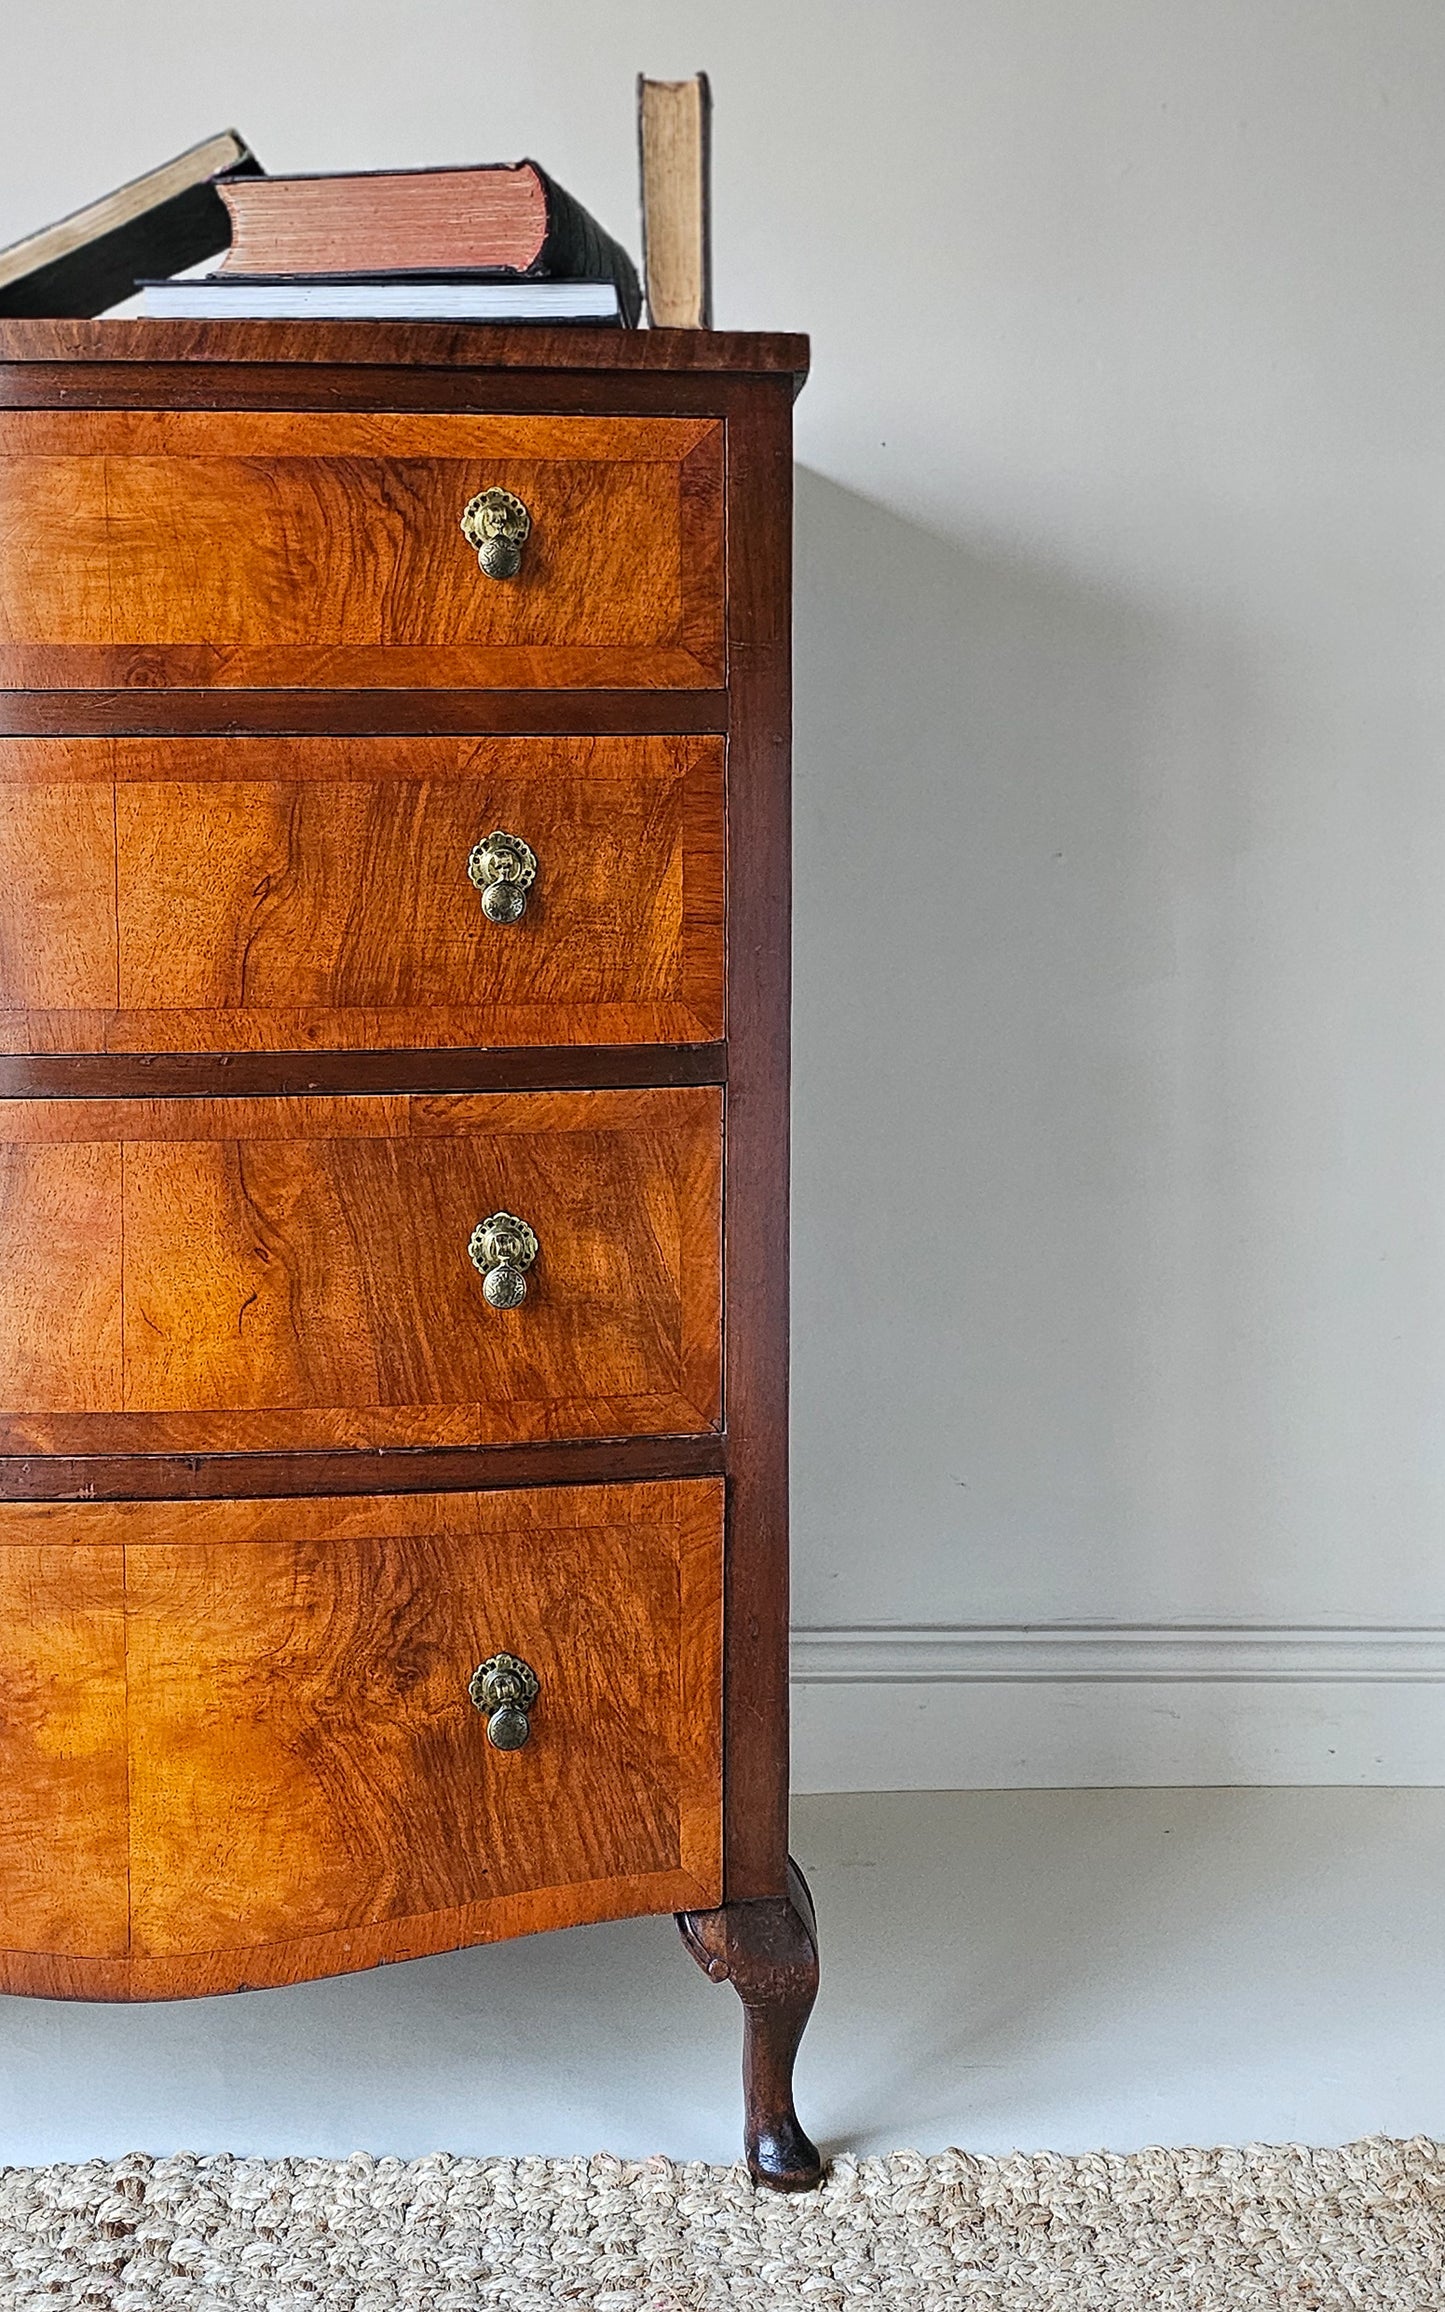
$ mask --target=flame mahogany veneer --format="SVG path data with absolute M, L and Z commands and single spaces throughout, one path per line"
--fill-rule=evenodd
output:
M 811 1902 L 787 1856 L 787 1173 L 791 399 L 807 363 L 804 340 L 678 332 L 32 322 L 0 324 L 0 1772 L 0 1986 L 54 1997 L 155 1998 L 281 1983 L 582 1920 L 675 1909 L 698 1963 L 744 2000 L 748 2159 L 761 2182 L 803 2189 L 821 2170 L 791 2104 L 791 2063 L 818 1975 Z M 500 826 L 536 852 L 539 873 L 517 923 L 488 923 L 465 873 L 470 846 Z M 520 1307 L 489 1307 L 467 1238 L 489 1211 L 520 1213 L 541 1244 Z M 516 579 L 489 580 L 458 528 L 463 505 L 492 487 L 523 499 L 533 522 Z M 540 1683 L 518 1748 L 493 1746 L 479 1664 L 500 1652 L 524 1659 Z

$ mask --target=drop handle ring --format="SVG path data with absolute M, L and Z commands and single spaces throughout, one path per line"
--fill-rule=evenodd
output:
M 469 855 L 467 865 L 468 877 L 480 894 L 483 913 L 490 922 L 501 925 L 517 922 L 525 911 L 528 895 L 537 876 L 538 859 L 524 840 L 498 828 L 477 843 Z
M 493 487 L 473 497 L 462 512 L 460 525 L 463 534 L 475 551 L 482 574 L 496 581 L 516 578 L 522 565 L 522 549 L 532 529 L 530 511 L 513 493 Z
M 540 1692 L 540 1681 L 525 1660 L 507 1653 L 498 1653 L 482 1663 L 474 1672 L 468 1686 L 468 1696 L 473 1706 L 487 1718 L 486 1736 L 493 1747 L 504 1751 L 519 1750 L 530 1738 L 530 1714 Z
M 490 1306 L 501 1311 L 515 1308 L 525 1299 L 527 1291 L 526 1271 L 530 1269 L 539 1251 L 538 1238 L 526 1222 L 501 1211 L 478 1223 L 469 1240 L 468 1256 L 481 1275 L 483 1294 Z

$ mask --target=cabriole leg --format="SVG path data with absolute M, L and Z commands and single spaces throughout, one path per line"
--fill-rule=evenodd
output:
M 745 2151 L 753 2180 L 779 2191 L 813 2189 L 822 2180 L 821 2156 L 800 2125 L 794 2108 L 792 2078 L 796 2052 L 816 1997 L 819 1971 L 814 1909 L 803 1875 L 790 1859 L 787 1897 L 739 1901 L 714 1910 L 678 1914 L 678 1924 L 688 1949 L 712 1980 L 732 1982 L 744 2007 Z

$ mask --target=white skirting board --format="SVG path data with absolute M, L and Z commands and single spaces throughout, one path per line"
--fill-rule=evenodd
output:
M 793 1637 L 793 1784 L 798 1791 L 1262 1785 L 1431 1786 L 1445 1784 L 1445 1627 L 1070 1624 L 797 1629 Z

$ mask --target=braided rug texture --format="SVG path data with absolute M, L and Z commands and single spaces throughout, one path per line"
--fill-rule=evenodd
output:
M 791 2199 L 753 2190 L 743 2169 L 596 2159 L 255 2159 L 185 2156 L 0 2170 L 0 2303 L 6 2312 L 159 2312 L 176 2306 L 199 2312 L 578 2312 L 838 2312 L 856 2306 L 899 2312 L 1311 2312 L 1438 2312 L 1445 2300 L 1445 2146 L 1374 2138 L 1333 2150 L 1262 2146 L 1214 2151 L 1149 2149 L 1132 2155 L 973 2157 L 960 2152 L 839 2160 L 821 2192 Z

